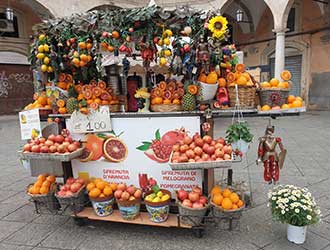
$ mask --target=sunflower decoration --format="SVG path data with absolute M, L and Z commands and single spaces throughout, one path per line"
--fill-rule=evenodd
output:
M 226 18 L 222 16 L 216 16 L 212 18 L 211 18 L 208 23 L 208 28 L 212 33 L 212 37 L 219 39 L 223 39 L 227 30 L 227 26 L 228 22 Z

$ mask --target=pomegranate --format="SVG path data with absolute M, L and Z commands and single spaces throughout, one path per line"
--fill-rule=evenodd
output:
M 171 131 L 166 132 L 161 138 L 161 141 L 165 144 L 173 146 L 175 144 L 181 141 L 185 138 L 186 134 L 186 132 L 182 129 L 179 130 Z
M 223 150 L 222 150 L 218 148 L 218 149 L 215 150 L 215 154 L 217 158 L 221 158 L 225 155 L 224 154 Z
M 40 143 L 39 139 L 37 138 L 33 140 L 33 142 L 35 145 L 39 145 Z
M 214 154 L 215 150 L 215 147 L 213 146 L 209 146 L 206 151 L 206 153 L 208 153 L 210 155 Z
M 193 159 L 195 156 L 195 154 L 193 150 L 192 149 L 188 149 L 190 150 L 187 150 L 185 154 L 186 154 L 186 155 L 189 159 Z
M 85 183 L 85 181 L 83 179 L 79 178 L 78 178 L 74 181 L 77 183 L 81 183 L 79 184 L 84 185 Z
M 222 149 L 223 148 L 223 144 L 222 144 L 218 142 L 215 144 L 215 148 L 218 149 Z
M 81 148 L 79 147 L 81 146 L 79 141 L 73 141 L 73 144 L 77 146 L 77 148 Z
M 229 156 L 232 152 L 232 147 L 229 145 L 225 145 L 223 148 L 223 150 L 225 154 L 229 154 Z
M 215 161 L 217 157 L 216 158 L 215 154 L 211 155 L 212 162 L 213 161 Z
M 210 146 L 208 145 L 210 144 L 205 143 L 202 148 L 205 153 L 208 153 L 208 150 Z
M 70 185 L 74 183 L 75 181 L 75 179 L 71 177 L 67 179 L 66 184 Z
M 71 143 L 73 144 L 69 144 L 68 148 L 69 152 L 73 152 L 77 150 L 78 148 L 75 144 Z
M 43 153 L 48 153 L 49 151 L 49 150 L 48 146 L 45 145 L 40 147 L 40 152 Z
M 197 162 L 193 159 L 188 159 L 188 162 L 192 162 L 190 163 Z
M 194 187 L 193 187 L 192 191 L 199 194 L 201 197 L 202 193 L 202 189 L 200 187 L 196 186 Z
M 188 195 L 189 200 L 192 202 L 197 202 L 195 201 L 199 200 L 199 196 L 201 196 L 197 193 L 192 191 L 192 193 L 191 191 Z
M 131 186 L 127 187 L 126 191 L 131 195 L 133 195 L 135 193 L 136 189 L 133 185 L 129 185 Z
M 197 138 L 200 138 L 200 135 L 196 132 L 193 137 L 194 142 Z
M 31 147 L 31 151 L 35 153 L 39 153 L 40 151 L 40 146 L 38 145 L 34 145 Z
M 187 136 L 185 136 L 183 140 L 183 143 L 188 145 L 192 143 L 193 139 L 191 137 Z
M 204 153 L 203 153 L 201 158 L 203 162 L 204 161 L 208 161 L 210 158 L 210 156 L 208 154 Z
M 72 196 L 73 194 L 74 193 L 70 190 L 69 190 L 67 191 L 66 192 L 66 196 Z
M 49 147 L 55 144 L 54 143 L 54 142 L 48 139 L 49 140 L 45 141 L 45 145 Z
M 114 194 L 115 198 L 120 199 L 122 195 L 123 191 L 121 190 L 116 190 Z
M 231 155 L 227 154 L 224 154 L 224 160 L 231 160 Z
M 134 192 L 134 196 L 136 199 L 140 199 L 142 196 L 142 191 L 139 189 L 138 189 Z
M 201 202 L 197 201 L 198 202 L 194 202 L 192 206 L 192 208 L 200 209 L 204 207 L 204 206 Z
M 194 142 L 192 142 L 189 146 L 189 148 L 193 150 L 196 146 Z
M 121 199 L 124 200 L 124 201 L 129 199 L 130 197 L 130 193 L 129 193 L 126 191 L 124 191 L 121 196 Z
M 225 144 L 225 140 L 224 139 L 220 137 L 220 139 L 219 137 L 216 141 L 221 144 L 224 145 Z
M 152 160 L 157 162 L 160 163 L 164 163 L 168 162 L 169 158 L 169 157 L 164 159 L 157 157 L 152 148 L 151 150 L 150 147 L 148 150 L 144 152 L 145 155 Z
M 76 182 L 72 184 L 70 188 L 71 192 L 75 193 L 78 192 L 78 191 L 81 187 L 82 185 L 79 183 Z
M 196 138 L 195 142 L 194 140 L 196 146 L 203 147 L 204 143 L 203 139 L 201 138 Z
M 221 158 L 216 158 L 216 161 L 223 161 L 225 159 Z
M 69 142 L 71 144 L 73 141 L 71 137 L 65 137 L 64 141 L 67 142 Z
M 184 162 L 188 162 L 188 157 L 184 154 L 179 157 L 179 162 L 183 163 Z
M 182 201 L 188 198 L 188 192 L 182 189 L 181 189 L 177 191 L 177 195 L 180 201 L 181 200 Z
M 181 153 L 185 153 L 189 148 L 189 146 L 185 144 L 180 146 L 180 151 Z
M 23 152 L 30 152 L 31 150 L 31 145 L 29 144 L 25 144 L 23 148 Z
M 204 206 L 207 202 L 207 198 L 205 196 L 201 196 L 199 199 L 199 202 L 203 204 Z
M 70 143 L 65 141 L 61 144 L 64 145 L 67 149 L 68 147 L 70 144 Z
M 64 185 L 60 187 L 60 191 L 67 191 L 67 187 Z
M 173 146 L 167 145 L 163 143 L 159 140 L 153 140 L 151 145 L 150 148 L 151 149 L 152 149 L 156 157 L 162 159 L 166 160 L 166 162 L 167 162 L 172 151 Z
M 66 152 L 66 148 L 65 145 L 60 145 L 57 147 L 57 151 L 60 153 L 65 153 Z
M 125 191 L 126 189 L 126 184 L 122 183 L 120 183 L 119 185 L 118 183 L 117 190 Z
M 65 197 L 66 195 L 66 190 L 64 191 L 65 190 L 61 190 L 56 194 L 60 197 Z
M 191 208 L 192 207 L 192 203 L 189 199 L 185 199 L 184 201 L 183 199 L 182 206 L 183 206 Z
M 50 140 L 54 142 L 56 137 L 54 134 L 52 134 L 48 136 L 48 140 Z
M 196 157 L 194 158 L 196 162 L 201 159 L 200 156 L 196 155 L 198 156 L 194 156 Z
M 173 159 L 174 157 L 177 158 L 180 156 L 180 152 L 174 152 L 173 155 Z
M 202 155 L 203 151 L 202 148 L 197 146 L 197 147 L 194 148 L 194 153 L 199 156 Z
M 203 136 L 203 141 L 206 143 L 210 144 L 212 141 L 212 137 L 208 135 L 204 135 L 206 136 Z
M 56 134 L 55 139 L 54 141 L 58 143 L 62 143 L 64 141 L 64 137 L 61 135 L 57 135 Z
M 46 140 L 45 138 L 41 137 L 40 139 L 39 137 L 39 142 L 40 144 L 44 144 Z
M 210 144 L 211 146 L 215 146 L 216 142 L 217 141 L 212 140 Z

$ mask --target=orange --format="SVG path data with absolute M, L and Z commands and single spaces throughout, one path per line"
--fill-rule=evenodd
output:
M 297 108 L 302 107 L 303 104 L 302 101 L 296 99 L 296 100 L 292 102 L 292 106 L 293 108 Z
M 152 98 L 151 101 L 151 105 L 155 105 L 156 104 L 155 99 L 156 98 Z
M 95 178 L 97 179 L 93 179 L 95 180 L 93 181 L 95 185 L 99 182 L 100 182 L 104 181 L 100 178 Z
M 113 192 L 111 187 L 110 186 L 106 186 L 103 191 L 103 193 L 105 196 L 109 196 L 112 195 Z
M 179 105 L 180 103 L 181 105 L 181 101 L 178 99 L 173 99 L 172 103 L 175 104 Z
M 223 197 L 225 198 L 229 198 L 232 192 L 227 188 L 225 188 L 223 192 Z
M 43 183 L 43 181 L 41 180 L 37 180 L 34 184 L 34 186 L 39 187 L 41 187 Z
M 102 192 L 99 196 L 99 198 L 105 198 L 106 197 Z
M 40 194 L 48 194 L 49 190 L 49 187 L 45 186 L 42 186 L 39 191 L 40 191 Z
M 293 102 L 293 100 L 294 102 L 296 98 L 294 97 L 296 96 L 290 95 L 288 97 L 288 102 L 289 104 Z
M 262 88 L 270 88 L 271 86 L 269 82 L 262 82 L 261 85 Z
M 82 101 L 80 100 L 84 99 L 84 95 L 81 93 L 80 93 L 77 98 L 78 101 Z
M 48 187 L 49 188 L 51 184 L 51 182 L 46 180 L 46 181 L 43 182 L 41 186 L 42 187 Z
M 62 88 L 60 89 L 66 90 L 67 88 L 67 83 L 63 82 L 58 82 L 57 85 L 57 87 Z
M 239 208 L 243 206 L 244 204 L 245 203 L 241 200 L 240 199 L 237 203 L 237 205 Z
M 221 87 L 226 87 L 227 82 L 225 78 L 219 78 L 218 81 L 218 85 Z
M 289 109 L 291 107 L 287 104 L 283 104 L 281 107 L 281 109 Z
M 303 102 L 303 99 L 299 96 L 298 96 L 294 99 L 297 100 L 301 100 L 299 101 Z
M 239 196 L 235 193 L 231 193 L 229 197 L 233 204 L 236 204 L 239 200 Z
M 238 209 L 238 207 L 235 203 L 234 205 L 233 203 L 232 208 L 234 210 Z
M 80 49 L 86 49 L 86 43 L 84 42 L 79 42 L 78 45 Z
M 84 67 L 86 64 L 86 62 L 81 60 L 79 63 L 80 68 L 81 67 Z
M 216 194 L 221 194 L 222 192 L 221 187 L 219 186 L 214 186 L 211 191 L 211 195 L 214 196 Z
M 162 104 L 163 102 L 163 98 L 161 97 L 155 97 L 154 100 L 155 104 Z
M 285 70 L 283 71 L 282 71 L 280 75 L 281 75 L 281 78 L 285 81 L 289 81 L 291 79 L 291 75 L 290 71 L 286 70 Z
M 86 188 L 88 190 L 86 191 L 91 191 L 92 189 L 96 187 L 94 183 L 92 182 L 88 184 Z
M 39 96 L 37 102 L 38 100 L 38 103 L 44 106 L 45 105 L 47 105 L 47 97 L 42 95 L 43 96 Z
M 42 182 L 46 180 L 46 176 L 42 174 L 40 174 L 39 176 L 38 174 L 37 180 L 41 180 Z
M 277 87 L 279 88 L 283 88 L 281 89 L 287 88 L 287 86 L 285 82 L 280 82 Z
M 65 106 L 65 101 L 63 99 L 59 99 L 56 103 L 59 108 L 61 108 Z
M 275 78 L 272 78 L 269 82 L 272 87 L 277 87 L 279 83 L 279 80 Z
M 242 76 L 246 78 L 247 81 L 250 81 L 251 80 L 250 75 L 249 73 L 245 72 L 241 74 Z
M 117 184 L 115 183 L 111 183 L 110 186 L 112 190 L 112 191 L 116 191 L 117 189 Z
M 290 88 L 290 83 L 288 82 L 282 82 L 282 83 L 285 87 L 283 88 Z
M 115 48 L 113 46 L 109 45 L 108 44 L 107 49 L 109 52 L 114 52 Z
M 263 111 L 267 111 L 271 110 L 271 107 L 269 105 L 266 105 L 262 106 L 261 110 Z
M 61 114 L 66 114 L 67 112 L 66 108 L 64 107 L 60 107 L 62 108 L 59 108 L 58 112 Z
M 228 210 L 232 209 L 232 205 L 233 205 L 231 200 L 228 198 L 224 198 L 221 205 L 224 210 Z
M 101 190 L 103 190 L 105 187 L 107 183 L 103 181 L 99 181 L 98 183 L 97 181 L 96 187 Z
M 220 206 L 221 205 L 224 198 L 223 197 L 220 193 L 218 193 L 214 195 L 212 200 L 215 204 Z
M 112 35 L 113 38 L 117 39 L 121 36 L 120 35 L 118 31 L 112 31 L 111 35 Z
M 105 100 L 102 100 L 101 103 L 103 105 L 109 105 L 109 101 Z
M 49 105 L 45 105 L 44 108 L 49 109 L 51 109 L 51 106 Z
M 244 76 L 240 76 L 236 81 L 237 84 L 240 85 L 246 85 L 247 81 L 247 80 Z
M 102 103 L 102 100 L 99 98 L 95 98 L 94 101 L 95 103 L 100 104 Z
M 96 198 L 100 196 L 101 192 L 101 190 L 97 188 L 93 188 L 89 193 L 89 196 L 93 198 Z
M 93 104 L 92 103 L 95 101 L 93 99 L 89 99 L 86 101 L 87 105 Z
M 171 100 L 169 99 L 165 99 L 164 101 L 163 99 L 163 104 L 171 104 Z
M 206 79 L 206 83 L 211 84 L 215 84 L 217 83 L 217 79 L 218 79 L 217 75 L 215 71 L 213 71 L 209 73 Z
M 45 179 L 48 181 L 52 183 L 54 183 L 56 181 L 56 177 L 54 175 L 50 175 Z
M 33 186 L 34 190 L 33 194 L 39 194 L 40 192 L 40 187 L 38 186 L 34 186 L 36 185 Z
M 202 73 L 201 73 L 198 78 L 198 81 L 206 83 L 205 82 L 207 81 L 207 77 L 206 74 Z
M 39 194 L 39 188 L 34 186 L 31 186 L 28 191 L 30 194 Z

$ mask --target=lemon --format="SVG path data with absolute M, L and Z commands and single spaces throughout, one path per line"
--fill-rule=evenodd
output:
M 163 44 L 163 41 L 164 40 L 160 39 L 157 44 L 160 46 L 164 45 Z
M 41 71 L 43 72 L 47 72 L 48 68 L 48 66 L 44 64 L 41 66 Z
M 38 52 L 40 53 L 44 52 L 44 46 L 43 45 L 39 45 L 38 48 Z
M 170 197 L 168 194 L 167 194 L 166 194 L 161 197 L 161 201 L 166 201 L 171 198 Z
M 157 193 L 157 197 L 161 198 L 163 195 L 162 191 L 158 191 Z
M 79 54 L 76 50 L 73 54 L 74 57 L 79 57 Z
M 166 36 L 171 37 L 173 34 L 171 30 L 169 29 L 168 29 L 163 32 L 163 36 Z
M 169 44 L 170 46 L 170 39 L 168 38 L 164 38 L 163 41 L 164 44 L 168 46 Z
M 47 71 L 47 72 L 52 73 L 54 71 L 52 66 L 48 66 Z
M 164 55 L 168 57 L 172 55 L 170 54 L 172 54 L 170 50 L 165 50 L 164 53 Z
M 50 61 L 49 57 L 46 56 L 45 58 L 44 56 L 43 63 L 47 65 L 51 62 Z
M 39 59 L 43 59 L 45 56 L 45 54 L 43 53 L 38 53 L 36 57 Z
M 162 200 L 158 197 L 156 197 L 151 201 L 154 202 L 160 202 Z
M 39 41 L 42 41 L 45 37 L 45 35 L 44 34 L 40 34 L 39 37 Z
M 43 48 L 45 52 L 49 52 L 49 47 L 46 43 L 44 46 L 43 44 Z
M 159 63 L 161 66 L 165 66 L 167 62 L 166 58 L 162 57 L 161 56 Z

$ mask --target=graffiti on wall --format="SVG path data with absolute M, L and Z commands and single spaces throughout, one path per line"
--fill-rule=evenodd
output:
M 32 81 L 31 76 L 31 74 L 27 73 L 11 73 L 7 78 L 6 73 L 6 71 L 2 71 L 1 73 L 0 71 L 0 98 L 8 98 L 9 94 L 9 91 L 13 89 L 13 83 L 15 86 L 15 92 L 22 93 L 24 93 L 24 89 L 23 86 L 24 83 L 28 83 Z

